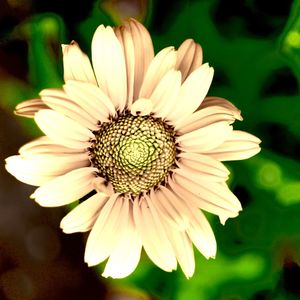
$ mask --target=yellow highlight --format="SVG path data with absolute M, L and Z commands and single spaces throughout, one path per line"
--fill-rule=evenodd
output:
M 292 182 L 290 183 L 284 184 L 279 190 L 277 194 L 277 197 L 280 202 L 285 205 L 289 205 L 296 204 L 300 202 L 300 182 Z
M 286 43 L 291 47 L 296 48 L 300 48 L 300 32 L 296 31 L 292 31 L 290 32 L 289 32 L 286 38 Z
M 41 25 L 42 25 L 44 30 L 46 30 L 47 33 L 58 33 L 59 29 L 59 25 L 55 17 L 49 15 L 48 17 L 43 18 Z
M 258 172 L 257 180 L 259 185 L 267 189 L 273 189 L 279 185 L 280 185 L 282 178 L 282 173 L 280 168 L 277 164 L 272 162 L 269 162 L 262 165 Z

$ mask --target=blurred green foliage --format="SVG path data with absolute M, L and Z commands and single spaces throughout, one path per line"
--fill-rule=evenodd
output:
M 215 260 L 206 261 L 199 253 L 195 253 L 196 263 L 196 271 L 193 277 L 187 280 L 180 270 L 172 273 L 165 273 L 154 266 L 145 255 L 134 274 L 122 280 L 106 280 L 110 286 L 137 289 L 163 299 L 188 299 L 193 300 L 228 299 L 300 299 L 293 292 L 286 290 L 283 267 L 288 260 L 300 264 L 300 165 L 299 161 L 300 125 L 299 115 L 300 109 L 299 87 L 300 81 L 300 2 L 295 0 L 284 20 L 285 26 L 273 35 L 252 35 L 243 27 L 242 16 L 236 16 L 231 23 L 223 23 L 212 17 L 221 1 L 186 1 L 164 19 L 162 25 L 156 24 L 155 13 L 159 10 L 160 2 L 149 2 L 142 7 L 149 10 L 140 14 L 146 18 L 156 51 L 170 45 L 178 46 L 187 38 L 192 38 L 202 45 L 204 53 L 204 61 L 208 61 L 215 69 L 216 79 L 209 93 L 229 99 L 241 109 L 244 119 L 242 123 L 235 124 L 235 128 L 249 131 L 262 139 L 262 153 L 249 160 L 227 164 L 232 172 L 230 183 L 231 187 L 241 200 L 244 209 L 238 218 L 227 221 L 226 226 L 220 225 L 218 219 L 211 216 L 211 222 L 215 232 L 218 244 L 218 252 Z M 62 61 L 59 43 L 69 43 L 69 33 L 63 19 L 55 14 L 47 13 L 33 16 L 20 24 L 15 33 L 28 41 L 28 79 L 26 83 L 10 78 L 1 82 L 2 98 L 1 105 L 11 110 L 19 102 L 28 98 L 37 97 L 40 90 L 47 87 L 59 87 L 62 83 Z M 113 20 L 118 20 L 118 11 L 109 12 L 101 9 L 100 2 L 96 1 L 88 17 L 74 25 L 81 47 L 90 55 L 89 45 L 94 31 L 100 23 L 113 25 Z M 27 128 L 30 135 L 39 135 L 38 131 L 29 126 L 30 120 L 18 120 Z M 279 75 L 278 70 L 288 70 L 287 80 Z M 95 269 L 101 274 L 102 265 Z

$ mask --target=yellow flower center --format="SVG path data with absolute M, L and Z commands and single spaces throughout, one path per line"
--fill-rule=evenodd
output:
M 112 183 L 115 192 L 129 193 L 135 196 L 144 191 L 146 191 L 159 184 L 163 181 L 174 163 L 176 151 L 175 143 L 174 130 L 168 125 L 161 120 L 148 116 L 134 116 L 128 113 L 121 116 L 109 123 L 103 123 L 99 130 L 95 133 L 96 139 L 91 151 L 94 155 L 93 160 L 93 164 L 98 168 L 100 176 L 105 178 Z

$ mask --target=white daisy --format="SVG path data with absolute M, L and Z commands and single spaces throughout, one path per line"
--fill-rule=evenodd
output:
M 242 208 L 239 201 L 226 185 L 229 172 L 220 161 L 245 159 L 258 153 L 260 140 L 249 133 L 233 130 L 232 125 L 235 119 L 242 120 L 239 110 L 225 99 L 206 96 L 213 77 L 213 69 L 207 63 L 202 65 L 202 48 L 191 39 L 185 40 L 177 51 L 172 47 L 165 48 L 154 56 L 152 41 L 147 30 L 136 20 L 131 19 L 123 26 L 115 28 L 99 26 L 92 40 L 92 66 L 88 58 L 75 42 L 63 46 L 64 80 L 63 89 L 47 89 L 40 92 L 40 99 L 27 100 L 16 107 L 16 114 L 33 118 L 45 135 L 21 147 L 18 155 L 6 158 L 6 169 L 19 180 L 31 185 L 39 186 L 31 196 L 40 205 L 49 207 L 65 205 L 87 196 L 79 205 L 62 219 L 61 228 L 67 233 L 91 231 L 87 240 L 85 259 L 89 266 L 97 265 L 107 259 L 103 277 L 123 278 L 133 272 L 139 261 L 142 248 L 157 266 L 166 271 L 176 270 L 178 262 L 187 277 L 192 277 L 195 266 L 192 244 L 207 258 L 216 256 L 216 242 L 213 232 L 202 210 L 218 215 L 223 225 L 227 218 L 236 217 Z

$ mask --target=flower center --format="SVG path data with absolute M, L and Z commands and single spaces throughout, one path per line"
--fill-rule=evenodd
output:
M 100 175 L 111 182 L 115 191 L 122 193 L 130 193 L 135 195 L 148 190 L 162 182 L 174 163 L 176 151 L 175 143 L 174 130 L 160 119 L 156 119 L 150 116 L 134 116 L 128 113 L 118 117 L 117 119 L 109 123 L 103 123 L 99 130 L 95 134 L 96 140 L 91 150 L 94 155 L 93 160 L 93 164 L 98 168 Z

